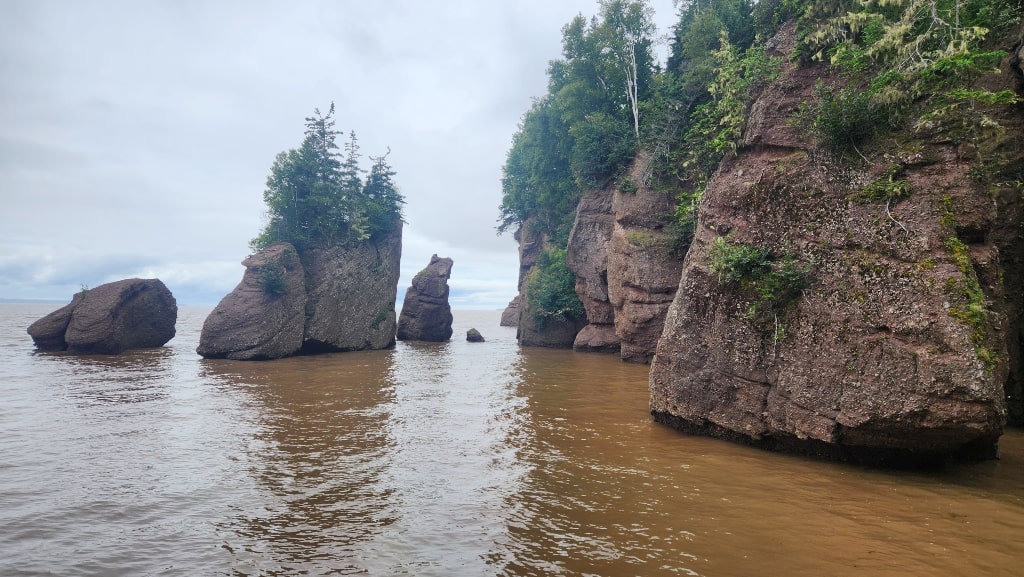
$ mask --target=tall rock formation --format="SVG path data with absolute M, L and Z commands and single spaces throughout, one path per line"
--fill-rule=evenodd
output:
M 202 357 L 244 360 L 269 360 L 293 355 L 387 348 L 394 345 L 396 326 L 395 303 L 400 264 L 402 223 L 398 221 L 390 233 L 349 246 L 309 250 L 304 256 L 288 243 L 275 243 L 243 261 L 247 269 L 240 284 L 220 302 L 205 322 L 197 351 Z
M 519 323 L 521 302 L 521 295 L 517 294 L 509 303 L 503 311 L 500 319 L 499 326 L 517 327 Z
M 577 277 L 576 289 L 587 313 L 587 324 L 578 334 L 574 344 L 576 350 L 618 352 L 625 361 L 645 363 L 650 361 L 662 332 L 664 319 L 678 285 L 683 260 L 673 254 L 672 239 L 666 228 L 666 220 L 676 209 L 673 195 L 651 190 L 643 184 L 650 160 L 646 152 L 639 155 L 629 174 L 630 192 L 624 192 L 615 186 L 588 191 L 581 200 L 568 245 L 567 263 Z
M 275 243 L 246 258 L 242 263 L 246 268 L 242 280 L 231 293 L 225 296 L 205 320 L 196 352 L 206 358 L 225 358 L 237 360 L 270 360 L 292 355 L 302 347 L 306 309 L 305 270 L 294 247 L 287 243 Z
M 864 151 L 866 162 L 842 160 L 814 146 L 791 120 L 791 113 L 812 98 L 816 81 L 828 73 L 823 65 L 798 68 L 787 58 L 780 78 L 768 86 L 753 103 L 739 154 L 725 159 L 703 195 L 697 234 L 686 258 L 679 288 L 669 310 L 650 376 L 651 410 L 657 420 L 689 431 L 742 440 L 766 447 L 808 451 L 836 457 L 876 460 L 936 457 L 953 453 L 991 454 L 1006 416 L 1005 394 L 1020 378 L 1022 219 L 1024 200 L 1017 189 L 970 177 L 981 165 L 979 146 L 956 138 L 954 126 L 920 125 L 921 132 L 898 134 Z M 1024 121 L 1018 109 L 995 118 L 1006 129 L 1000 139 L 986 143 L 985 156 L 1024 167 Z M 771 257 L 755 265 L 779 273 L 771 284 L 736 267 L 738 250 Z M 909 193 L 896 200 L 871 201 L 864 193 L 895 179 L 895 170 Z M 807 271 L 785 305 L 766 311 L 765 303 L 787 289 L 784 268 L 794 278 Z M 1009 72 L 984 78 L 988 88 L 1021 91 L 1020 77 Z M 795 43 L 793 27 L 788 25 L 772 43 L 778 56 L 789 57 Z
M 407 290 L 398 322 L 397 340 L 410 340 L 440 342 L 449 340 L 453 332 L 452 326 L 453 318 L 448 300 L 449 292 L 448 282 L 454 262 L 449 258 L 440 258 L 434 253 L 428 265 L 413 278 L 411 285 Z
M 307 290 L 308 298 L 303 353 L 335 352 L 389 348 L 395 344 L 396 320 L 395 308 L 400 267 L 402 222 L 398 221 L 392 232 L 377 239 L 366 240 L 352 247 L 310 251 L 307 267 Z
M 576 291 L 586 312 L 587 325 L 576 335 L 573 344 L 574 350 L 581 351 L 619 353 L 621 346 L 615 327 L 615 312 L 609 299 L 608 258 L 608 247 L 615 223 L 612 207 L 612 189 L 595 189 L 587 192 L 580 200 L 566 251 L 566 262 L 576 277 Z
M 42 350 L 65 351 L 75 354 L 118 354 L 126 350 L 161 347 L 174 337 L 177 312 L 176 300 L 160 279 L 142 279 L 132 278 L 108 283 L 77 293 L 68 305 L 36 321 L 27 329 L 36 347 Z

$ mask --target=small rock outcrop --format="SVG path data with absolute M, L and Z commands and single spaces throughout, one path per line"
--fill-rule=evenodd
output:
M 177 314 L 176 301 L 163 282 L 157 279 L 125 279 L 82 291 L 73 297 L 71 303 L 33 323 L 27 330 L 38 349 L 50 351 L 65 351 L 76 354 L 117 354 L 130 349 L 161 347 L 174 337 Z
M 470 328 L 472 329 L 467 330 L 466 340 L 469 342 L 485 342 L 485 340 L 481 333 L 475 328 Z
M 241 281 L 233 291 L 224 297 L 204 322 L 197 353 L 206 358 L 226 358 L 236 360 L 266 360 L 280 358 L 294 354 L 302 346 L 307 298 L 305 290 L 305 271 L 294 247 L 286 243 L 276 243 L 261 250 L 241 262 L 247 268 Z
M 519 322 L 517 329 L 517 340 L 521 346 L 529 346 L 555 348 L 571 348 L 578 332 L 587 324 L 585 316 L 579 319 L 561 319 L 542 316 L 530 303 L 528 284 L 532 274 L 536 274 L 535 266 L 541 254 L 553 246 L 546 234 L 537 232 L 538 228 L 532 218 L 522 224 L 516 234 L 516 239 L 519 243 L 519 259 L 520 263 L 519 288 L 521 296 Z
M 502 313 L 500 320 L 499 326 L 517 327 L 519 323 L 521 300 L 521 296 L 517 294 L 509 303 Z
M 441 342 L 449 340 L 453 333 L 452 326 L 453 318 L 448 300 L 449 292 L 448 280 L 450 276 L 453 263 L 451 258 L 439 258 L 436 254 L 431 257 L 430 263 L 413 278 L 411 285 L 407 290 L 398 323 L 397 340 L 411 340 Z

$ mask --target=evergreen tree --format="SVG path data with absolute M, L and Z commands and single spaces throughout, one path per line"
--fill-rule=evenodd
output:
M 369 199 L 362 183 L 358 142 L 353 131 L 345 148 L 345 157 L 341 156 L 337 142 L 338 131 L 334 129 L 334 107 L 333 102 L 326 115 L 315 109 L 314 115 L 306 118 L 304 138 L 300 148 L 279 153 L 272 166 L 264 196 L 267 208 L 267 223 L 263 231 L 250 243 L 255 250 L 276 242 L 290 242 L 300 251 L 309 248 L 336 246 L 369 238 L 374 234 L 388 231 L 395 222 L 401 219 L 401 205 L 403 201 L 392 180 L 395 173 L 381 159 L 374 159 L 376 172 L 373 195 L 377 200 Z

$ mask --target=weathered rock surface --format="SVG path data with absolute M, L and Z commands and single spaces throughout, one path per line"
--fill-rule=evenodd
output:
M 739 155 L 725 160 L 709 183 L 702 202 L 700 226 L 685 262 L 679 288 L 667 315 L 650 376 L 651 410 L 656 419 L 685 430 L 740 440 L 770 448 L 784 448 L 843 458 L 874 460 L 936 457 L 959 452 L 990 456 L 1006 415 L 1004 392 L 1008 374 L 1019 373 L 1020 287 L 1000 280 L 1005 272 L 1018 284 L 1021 274 L 1004 268 L 1005 259 L 1021 262 L 1021 196 L 987 191 L 986 186 L 969 178 L 977 154 L 945 137 L 922 135 L 865 152 L 871 156 L 869 165 L 844 163 L 816 149 L 788 119 L 802 101 L 809 100 L 825 67 L 794 68 L 788 61 L 778 82 L 771 84 L 754 102 Z M 751 292 L 721 283 L 711 269 L 710 245 L 720 237 L 782 255 L 787 253 L 812 266 L 811 282 L 792 307 L 775 312 L 774 322 L 759 322 L 750 316 Z M 858 190 L 882 177 L 893 163 L 900 163 L 911 192 L 909 198 L 890 205 L 853 200 Z M 1018 118 L 999 118 L 1009 136 L 989 153 L 1020 163 L 1024 122 Z M 971 324 L 952 314 L 969 306 L 966 295 L 971 285 L 983 289 L 988 311 Z M 784 27 L 779 53 L 788 55 L 793 45 L 793 29 Z M 966 247 L 971 262 L 964 268 L 950 247 L 959 242 Z M 1018 83 L 1017 77 L 1004 73 L 1004 82 Z
M 302 354 L 390 348 L 395 343 L 396 321 L 395 307 L 400 269 L 402 225 L 400 221 L 391 234 L 380 238 L 363 242 L 354 247 L 312 251 L 308 258 L 307 273 L 307 320 Z
M 453 263 L 451 258 L 439 258 L 436 254 L 431 257 L 430 263 L 413 278 L 411 285 L 407 290 L 398 323 L 397 340 L 411 340 L 441 342 L 449 340 L 453 332 L 452 325 L 453 319 L 448 299 L 450 289 L 448 285 Z
M 481 333 L 475 328 L 470 328 L 472 329 L 467 330 L 466 340 L 469 342 L 485 342 L 485 340 Z
M 632 362 L 648 363 L 654 355 L 668 309 L 678 288 L 683 261 L 681 257 L 674 254 L 671 235 L 665 230 L 665 216 L 675 212 L 675 196 L 640 185 L 647 162 L 646 153 L 639 157 L 632 170 L 631 177 L 637 185 L 636 193 L 616 192 L 613 198 L 615 225 L 609 242 L 607 271 L 609 298 L 615 312 L 615 331 L 621 340 L 621 359 Z
M 521 301 L 521 297 L 518 293 L 509 303 L 502 313 L 500 320 L 499 326 L 517 327 L 519 323 Z
M 624 361 L 648 363 L 654 353 L 663 328 L 663 322 L 678 285 L 683 260 L 673 254 L 671 237 L 665 230 L 665 217 L 675 211 L 673 195 L 654 191 L 643 185 L 649 158 L 645 152 L 634 163 L 630 176 L 636 188 L 635 192 L 623 192 L 613 187 L 588 191 L 581 200 L 568 245 L 566 261 L 577 278 L 576 290 L 587 313 L 588 326 L 579 332 L 573 348 L 580 351 L 618 352 Z
M 45 350 L 64 350 L 76 354 L 118 354 L 126 350 L 161 347 L 174 337 L 177 312 L 176 301 L 165 285 L 159 279 L 126 279 L 102 285 L 76 294 L 71 303 L 33 323 L 27 330 L 38 349 Z
M 395 308 L 401 251 L 401 222 L 391 233 L 347 247 L 312 249 L 301 255 L 288 243 L 276 243 L 243 261 L 247 269 L 240 284 L 221 301 L 205 322 L 197 352 L 207 358 L 226 358 L 240 360 L 270 360 L 292 355 L 388 348 L 394 345 L 396 321 Z
M 241 281 L 232 292 L 225 296 L 204 322 L 197 353 L 206 358 L 225 358 L 237 360 L 267 360 L 290 356 L 299 350 L 303 342 L 306 304 L 305 271 L 294 247 L 287 243 L 278 243 L 269 246 L 244 260 L 245 272 Z
M 573 345 L 574 350 L 615 353 L 620 351 L 620 341 L 615 331 L 615 312 L 609 299 L 608 258 L 608 246 L 615 224 L 612 208 L 613 191 L 609 189 L 596 189 L 589 191 L 581 198 L 566 250 L 566 262 L 576 277 L 575 290 L 586 312 L 588 325 L 576 335 Z

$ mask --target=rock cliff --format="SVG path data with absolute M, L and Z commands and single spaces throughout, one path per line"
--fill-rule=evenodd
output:
M 27 330 L 37 348 L 42 350 L 61 351 L 77 354 L 118 354 L 126 350 L 162 346 L 174 337 L 177 312 L 176 301 L 165 285 L 159 279 L 126 279 L 105 284 L 77 293 L 69 304 L 33 323 Z
M 644 185 L 644 173 L 649 165 L 648 154 L 642 153 L 634 163 L 628 178 L 630 192 L 622 192 L 622 185 L 588 191 L 582 198 L 569 240 L 566 259 L 577 278 L 576 290 L 586 310 L 588 324 L 578 334 L 573 346 L 577 350 L 620 353 L 622 360 L 644 363 L 650 362 L 662 331 L 665 315 L 678 286 L 683 259 L 673 255 L 671 235 L 665 230 L 665 217 L 675 211 L 674 195 L 652 190 Z
M 447 282 L 450 277 L 453 261 L 449 258 L 441 258 L 434 254 L 428 265 L 413 278 L 411 285 L 407 290 L 398 322 L 397 340 L 413 340 L 437 342 L 448 341 L 453 333 L 452 325 L 453 319 L 448 299 L 450 289 Z
M 1019 108 L 995 118 L 1006 131 L 981 146 L 956 137 L 955 127 L 921 125 L 919 132 L 895 134 L 879 142 L 855 162 L 818 149 L 790 119 L 801 103 L 812 99 L 816 81 L 828 73 L 824 66 L 797 67 L 786 59 L 782 73 L 753 102 L 739 153 L 724 160 L 703 195 L 696 237 L 686 257 L 679 287 L 668 313 L 650 375 L 651 411 L 657 420 L 686 430 L 749 442 L 760 446 L 813 452 L 834 457 L 875 460 L 939 457 L 954 453 L 990 456 L 1007 415 L 1007 400 L 1019 404 L 1022 279 L 1022 200 L 1019 187 L 972 177 L 984 168 L 982 155 L 1021 168 L 1024 148 L 1024 121 Z M 1004 62 L 1004 73 L 983 78 L 990 88 L 1021 91 L 1020 79 Z M 896 182 L 908 193 L 875 202 L 864 196 L 877 183 Z M 793 27 L 787 27 L 772 44 L 779 55 L 788 57 L 794 45 Z M 745 253 L 749 268 L 736 268 Z
M 396 322 L 395 308 L 400 267 L 402 223 L 399 221 L 391 233 L 378 239 L 366 240 L 352 247 L 310 251 L 307 267 L 307 317 L 302 354 L 390 348 L 395 344 Z
M 395 304 L 401 252 L 401 221 L 390 233 L 379 238 L 363 241 L 352 246 L 309 250 L 302 256 L 289 243 L 275 243 L 244 260 L 246 271 L 240 284 L 218 304 L 205 321 L 197 351 L 204 358 L 227 358 L 241 360 L 269 360 L 293 355 L 387 348 L 394 345 L 396 328 Z
M 578 333 L 586 324 L 585 319 L 559 319 L 543 318 L 538 314 L 530 300 L 528 286 L 531 275 L 536 274 L 535 266 L 541 254 L 552 246 L 547 235 L 537 232 L 538 227 L 534 226 L 532 220 L 528 219 L 516 233 L 516 239 L 519 243 L 519 260 L 520 264 L 519 289 L 521 295 L 519 320 L 517 326 L 517 341 L 524 346 L 531 346 L 557 348 L 568 348 L 572 346 Z

